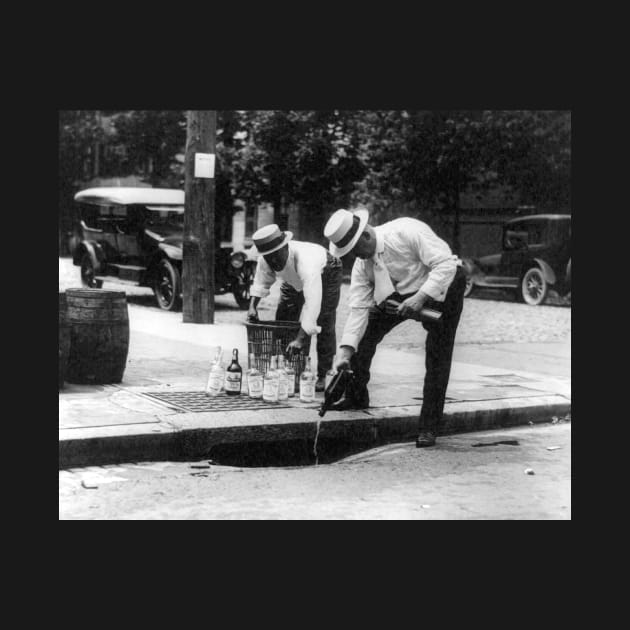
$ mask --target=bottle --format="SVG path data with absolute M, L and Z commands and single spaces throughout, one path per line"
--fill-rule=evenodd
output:
M 214 360 L 210 370 L 206 388 L 206 394 L 210 396 L 217 396 L 220 392 L 223 385 L 224 375 L 223 365 L 221 364 L 223 351 L 221 347 L 219 346 Z
M 333 358 L 332 364 L 328 371 L 326 372 L 325 377 L 325 388 L 328 388 L 328 386 L 334 377 L 336 373 L 334 369 L 334 367 L 336 359 L 336 354 Z
M 275 354 L 271 359 L 270 365 L 265 374 L 263 380 L 263 400 L 266 402 L 278 402 L 279 379 L 276 368 L 277 368 L 277 360 Z
M 439 322 L 442 316 L 441 312 L 428 307 L 423 307 L 420 312 L 409 318 L 425 323 L 434 323 Z M 389 296 L 386 301 L 398 306 L 406 297 L 401 295 L 397 292 L 395 292 Z
M 238 349 L 234 347 L 232 361 L 226 370 L 224 385 L 226 394 L 231 395 L 238 395 L 241 393 L 242 379 L 242 369 L 238 361 Z
M 313 402 L 315 398 L 315 378 L 311 368 L 311 359 L 309 355 L 306 361 L 306 365 L 304 370 L 300 376 L 300 392 L 299 396 L 300 402 Z
M 278 394 L 278 401 L 286 401 L 288 398 L 288 376 L 285 369 L 284 357 L 281 353 L 278 356 L 278 367 L 277 371 L 279 379 Z
M 295 370 L 289 359 L 285 364 L 285 371 L 287 375 L 288 381 L 288 397 L 295 397 Z
M 322 418 L 332 405 L 337 402 L 343 397 L 350 382 L 353 377 L 353 372 L 350 370 L 342 369 L 332 377 L 331 381 L 327 385 L 324 394 L 324 401 L 321 405 L 319 411 L 319 416 Z
M 263 392 L 263 375 L 255 366 L 254 353 L 249 354 L 249 364 L 250 368 L 247 372 L 247 379 L 249 398 L 258 399 L 262 398 Z

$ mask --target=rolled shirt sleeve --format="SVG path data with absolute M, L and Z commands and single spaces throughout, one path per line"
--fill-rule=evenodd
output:
M 322 289 L 322 279 L 321 272 L 312 272 L 302 277 L 303 284 L 304 304 L 301 316 L 301 328 L 309 335 L 317 334 L 321 332 L 321 327 L 317 325 L 317 320 L 321 311 Z
M 425 293 L 435 300 L 442 302 L 455 275 L 459 258 L 453 254 L 447 243 L 443 240 L 426 224 L 416 222 L 416 229 L 408 233 L 410 247 L 414 249 L 419 257 L 420 262 L 430 269 L 427 278 L 420 288 Z
M 254 279 L 250 289 L 250 296 L 264 298 L 268 296 L 270 292 L 270 288 L 274 283 L 276 279 L 276 275 L 261 255 L 258 260 Z
M 368 276 L 366 269 L 365 260 L 356 259 L 352 271 L 349 299 L 350 311 L 344 329 L 341 341 L 340 346 L 346 345 L 351 347 L 356 351 L 360 342 L 364 335 L 368 324 L 369 314 L 369 309 L 374 303 L 374 286 Z

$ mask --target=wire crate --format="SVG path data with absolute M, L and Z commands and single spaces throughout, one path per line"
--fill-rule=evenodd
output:
M 256 368 L 264 374 L 270 366 L 272 356 L 280 354 L 285 355 L 285 362 L 290 364 L 295 371 L 296 392 L 299 386 L 299 378 L 304 369 L 311 344 L 307 343 L 302 353 L 296 354 L 290 359 L 285 352 L 287 345 L 296 338 L 300 326 L 299 322 L 276 320 L 270 320 L 257 323 L 246 323 L 248 343 L 248 354 L 254 354 L 254 361 Z

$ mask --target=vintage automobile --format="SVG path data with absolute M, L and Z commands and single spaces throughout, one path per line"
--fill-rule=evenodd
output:
M 464 258 L 463 261 L 467 279 L 466 296 L 470 296 L 477 287 L 496 289 L 516 289 L 516 298 L 530 305 L 543 304 L 551 287 L 562 297 L 569 295 L 571 290 L 571 214 L 541 214 L 516 218 L 508 221 L 503 226 L 502 252 L 477 258 Z
M 184 192 L 176 189 L 111 187 L 86 189 L 77 193 L 74 198 L 80 209 L 80 234 L 73 252 L 73 264 L 80 266 L 82 283 L 87 287 L 100 288 L 104 281 L 123 283 L 152 288 L 160 308 L 167 310 L 178 310 L 182 304 L 182 274 L 184 211 Z M 217 249 L 215 263 L 215 290 L 217 294 L 232 293 L 239 307 L 244 310 L 248 307 L 250 287 L 255 273 L 256 259 L 247 251 L 235 251 L 228 245 Z

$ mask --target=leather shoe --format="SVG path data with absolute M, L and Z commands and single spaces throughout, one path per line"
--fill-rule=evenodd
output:
M 369 404 L 358 403 L 358 402 L 351 398 L 343 398 L 342 400 L 332 404 L 329 409 L 331 411 L 336 411 L 357 410 L 369 408 Z
M 418 448 L 429 447 L 435 445 L 436 441 L 436 437 L 434 431 L 425 430 L 421 430 L 416 440 L 416 447 Z
M 325 377 L 321 377 L 317 379 L 315 386 L 315 391 L 317 392 L 321 392 L 325 390 Z

